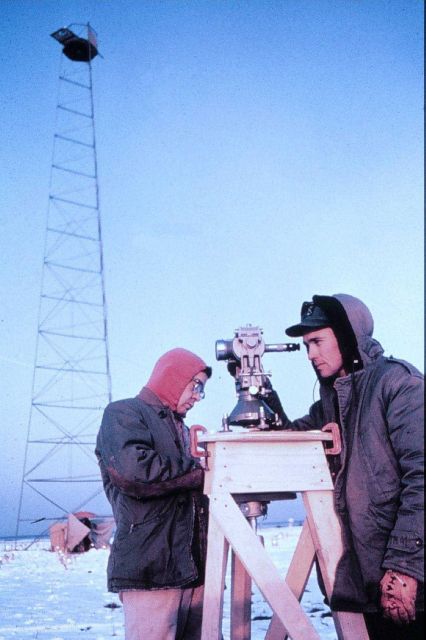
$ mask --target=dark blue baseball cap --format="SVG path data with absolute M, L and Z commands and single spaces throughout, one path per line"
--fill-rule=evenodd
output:
M 318 329 L 328 327 L 332 324 L 329 318 L 322 308 L 313 302 L 309 301 L 302 304 L 301 313 L 301 322 L 286 329 L 285 333 L 291 337 L 299 337 L 305 335 L 305 334 Z

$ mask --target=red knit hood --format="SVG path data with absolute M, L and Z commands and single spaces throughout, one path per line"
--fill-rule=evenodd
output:
M 151 390 L 161 401 L 165 405 L 169 407 L 174 411 L 177 409 L 178 402 L 185 388 L 194 376 L 204 370 L 207 370 L 208 377 L 210 377 L 211 370 L 202 359 L 193 353 L 183 348 L 176 348 L 167 352 L 159 358 L 145 387 Z

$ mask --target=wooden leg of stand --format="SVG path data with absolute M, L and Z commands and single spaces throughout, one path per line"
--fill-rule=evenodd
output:
M 333 491 L 311 491 L 303 493 L 303 499 L 309 525 L 327 595 L 330 600 L 333 590 L 337 566 L 342 554 L 342 542 L 340 524 L 334 510 Z M 369 640 L 363 616 L 359 614 L 346 612 L 332 612 L 339 640 Z
M 247 522 L 230 494 L 222 493 L 210 495 L 210 512 L 214 517 L 236 554 L 240 559 L 246 570 L 255 582 L 274 612 L 276 612 L 288 634 L 295 640 L 319 640 L 319 636 L 285 581 L 279 574 L 277 569 L 253 530 Z
M 359 613 L 345 612 L 333 612 L 333 618 L 335 625 L 337 634 L 339 639 L 342 638 L 346 640 L 369 640 L 369 636 L 366 627 L 363 615 Z
M 207 555 L 206 572 L 203 607 L 203 618 L 202 625 L 201 640 L 221 640 L 222 633 L 223 595 L 224 591 L 227 559 L 229 546 L 228 542 L 225 538 L 223 532 L 212 514 L 210 514 L 207 546 Z
M 231 620 L 230 624 L 231 632 L 231 640 L 250 640 L 251 636 L 251 591 L 252 581 L 238 557 L 232 551 L 231 592 Z
M 300 601 L 303 595 L 305 587 L 310 575 L 314 561 L 315 555 L 315 550 L 307 521 L 305 521 L 297 544 L 285 578 L 287 583 L 295 597 Z M 277 615 L 274 613 L 264 640 L 284 640 L 288 637 Z

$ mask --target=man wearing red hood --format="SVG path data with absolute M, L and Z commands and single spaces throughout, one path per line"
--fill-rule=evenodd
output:
M 136 397 L 111 403 L 105 410 L 97 440 L 96 453 L 100 466 L 105 492 L 111 504 L 117 527 L 108 564 L 108 590 L 119 593 L 124 607 L 126 640 L 199 640 L 201 633 L 201 623 L 207 517 L 206 497 L 202 495 L 203 469 L 190 453 L 188 429 L 182 420 L 186 414 L 204 395 L 204 387 L 212 371 L 201 358 L 184 349 L 175 348 L 159 358 L 147 383 Z

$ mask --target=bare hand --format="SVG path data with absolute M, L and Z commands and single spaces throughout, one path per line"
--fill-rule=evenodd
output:
M 415 602 L 417 590 L 417 580 L 411 577 L 393 570 L 387 570 L 380 582 L 381 596 L 380 602 L 383 612 L 383 616 L 400 625 L 408 624 L 415 620 Z

